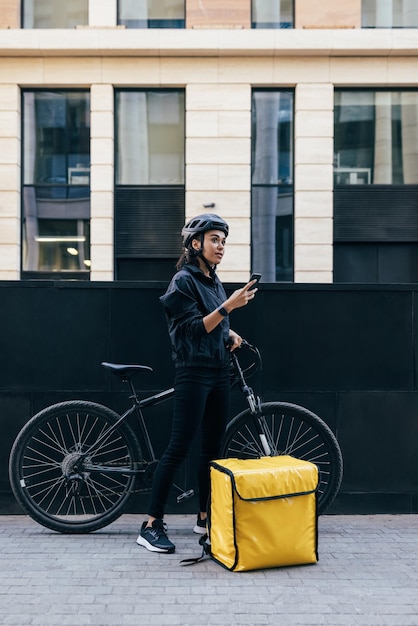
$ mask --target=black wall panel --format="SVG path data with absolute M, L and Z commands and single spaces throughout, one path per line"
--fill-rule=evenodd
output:
M 0 495 L 10 492 L 7 467 L 8 455 L 16 435 L 26 422 L 31 410 L 30 395 L 24 393 L 0 392 L 0 426 L 1 430 L 0 447 L 1 452 L 0 457 Z M 0 514 L 1 512 L 1 499 L 0 497 Z M 5 359 L 2 359 L 3 364 Z
M 1 353 L 7 357 L 1 379 L 1 386 L 7 389 L 26 389 L 30 390 L 51 389 L 77 389 L 97 387 L 101 384 L 100 371 L 95 365 L 101 360 L 108 350 L 110 322 L 109 313 L 109 290 L 104 288 L 90 289 L 87 282 L 77 288 L 64 287 L 64 283 L 44 283 L 28 288 L 23 288 L 18 284 L 10 285 L 2 283 L 0 288 L 3 305 L 0 310 Z
M 148 389 L 158 389 L 171 387 L 174 373 L 171 357 L 170 346 L 163 309 L 158 298 L 166 291 L 166 282 L 147 287 L 147 283 L 142 283 L 141 289 L 130 287 L 112 290 L 110 301 L 110 316 L 111 320 L 109 348 L 107 360 L 118 362 L 131 362 L 147 365 L 155 369 L 153 374 L 144 373 L 139 381 Z
M 249 381 L 265 400 L 281 400 L 299 403 L 320 414 L 338 436 L 344 455 L 345 471 L 342 490 L 330 512 L 418 512 L 418 473 L 415 468 L 415 445 L 418 435 L 417 345 L 418 330 L 417 293 L 414 285 L 261 285 L 255 302 L 231 314 L 231 326 L 260 348 L 263 358 L 263 372 Z M 10 448 L 18 431 L 31 415 L 51 403 L 75 397 L 101 402 L 122 413 L 128 402 L 122 392 L 122 383 L 105 372 L 99 363 L 104 360 L 141 363 L 154 367 L 154 373 L 143 373 L 137 381 L 145 394 L 171 387 L 174 373 L 164 315 L 158 299 L 167 283 L 96 283 L 27 281 L 21 282 L 1 282 L 0 333 L 1 374 L 0 381 L 0 513 L 18 512 L 8 485 L 7 466 Z M 168 439 L 172 405 L 168 402 L 150 410 L 145 416 L 160 453 Z M 194 488 L 197 451 L 196 447 L 175 480 L 184 487 Z M 197 502 L 193 498 L 180 509 L 174 504 L 175 492 L 168 512 L 195 512 Z M 245 407 L 245 400 L 234 391 L 231 416 Z M 136 497 L 131 510 L 145 511 L 147 498 Z M 238 285 L 226 285 L 231 292 Z
M 418 282 L 418 242 L 405 242 L 401 243 L 387 242 L 356 243 L 347 242 L 343 243 L 334 243 L 333 249 L 334 255 L 334 281 L 341 283 L 398 284 L 409 284 Z
M 258 322 L 262 331 L 263 351 L 271 361 L 272 367 L 266 368 L 264 379 L 266 389 L 313 390 L 375 389 L 412 389 L 412 331 L 411 294 L 407 292 L 394 292 L 383 290 L 354 290 L 349 287 L 345 289 L 273 290 L 263 293 L 265 301 L 259 312 Z
M 370 490 L 375 493 L 408 493 L 417 491 L 417 458 L 416 443 L 418 439 L 418 394 L 405 392 L 384 392 L 366 393 L 351 392 L 339 394 L 339 411 L 340 425 L 339 432 L 340 442 L 345 460 L 344 487 L 348 492 L 361 492 L 365 478 Z

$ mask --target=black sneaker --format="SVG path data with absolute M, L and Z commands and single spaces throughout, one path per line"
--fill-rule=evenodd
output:
M 197 517 L 196 525 L 194 526 L 193 531 L 194 533 L 203 535 L 206 534 L 207 530 L 206 526 L 207 522 L 207 519 L 203 520 L 200 518 L 200 514 L 198 514 Z
M 166 553 L 174 553 L 175 549 L 175 545 L 168 539 L 164 525 L 163 519 L 157 519 L 152 522 L 152 526 L 147 527 L 147 522 L 143 522 L 140 533 L 137 539 L 137 543 L 145 547 L 150 551 Z

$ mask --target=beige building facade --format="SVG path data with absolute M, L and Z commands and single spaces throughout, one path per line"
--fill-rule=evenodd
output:
M 231 224 L 231 234 L 220 277 L 226 282 L 246 281 L 251 268 L 251 91 L 257 88 L 288 88 L 294 90 L 294 282 L 305 283 L 333 283 L 334 160 L 334 95 L 337 88 L 418 88 L 418 31 L 411 28 L 361 29 L 361 0 L 322 0 L 320 10 L 309 0 L 295 0 L 293 29 L 251 29 L 251 0 L 187 0 L 184 29 L 128 29 L 117 24 L 117 0 L 88 0 L 88 23 L 71 29 L 21 28 L 21 5 L 13 0 L 0 0 L 0 280 L 21 280 L 22 208 L 21 89 L 78 88 L 90 90 L 91 120 L 90 203 L 91 281 L 114 281 L 114 263 L 114 90 L 120 88 L 182 88 L 185 92 L 185 213 L 188 218 L 201 211 L 203 203 L 215 203 L 216 211 Z

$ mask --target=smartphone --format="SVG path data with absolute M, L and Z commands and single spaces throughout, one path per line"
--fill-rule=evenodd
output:
M 256 280 L 258 284 L 261 278 L 261 274 L 257 273 L 252 273 L 250 277 L 250 281 Z

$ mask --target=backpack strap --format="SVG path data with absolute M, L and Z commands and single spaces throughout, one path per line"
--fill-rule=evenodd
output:
M 202 547 L 202 553 L 199 557 L 184 559 L 180 561 L 180 565 L 192 565 L 197 563 L 203 560 L 206 556 L 210 556 L 211 552 L 210 541 L 206 533 L 199 538 L 199 543 Z

